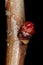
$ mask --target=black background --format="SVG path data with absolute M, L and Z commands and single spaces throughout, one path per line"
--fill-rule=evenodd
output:
M 42 64 L 43 64 L 43 41 L 42 43 L 43 35 L 43 4 L 41 0 L 40 1 L 36 0 L 24 0 L 25 4 L 25 13 L 26 21 L 32 21 L 35 25 L 35 33 L 31 39 L 29 45 L 28 43 L 27 52 L 25 59 L 24 65 L 30 65 L 35 64 L 33 65 L 37 64 L 35 65 L 39 64 L 37 65 Z M 5 4 L 4 0 L 0 0 L 0 65 L 5 65 L 5 61 L 6 49 L 6 23 L 5 10 Z

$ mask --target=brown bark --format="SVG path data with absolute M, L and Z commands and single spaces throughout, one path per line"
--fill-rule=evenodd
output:
M 20 30 L 21 25 L 23 25 L 25 20 L 24 7 L 24 1 L 22 0 L 5 0 L 6 13 L 7 17 L 6 15 L 7 21 L 7 44 L 6 57 L 6 65 L 24 65 L 24 60 L 26 51 L 27 45 L 23 45 L 20 41 L 17 36 L 18 32 L 19 28 Z

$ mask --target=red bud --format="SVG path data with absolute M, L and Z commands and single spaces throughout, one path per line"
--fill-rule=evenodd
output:
M 31 35 L 33 35 L 35 31 L 34 26 L 35 25 L 31 22 L 29 21 L 27 22 L 22 26 L 21 31 L 24 32 L 22 31 L 29 33 Z

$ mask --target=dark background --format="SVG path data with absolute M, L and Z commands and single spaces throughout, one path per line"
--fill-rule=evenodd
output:
M 37 64 L 35 65 L 39 64 L 37 65 L 42 64 L 43 64 L 43 42 L 42 41 L 43 37 L 42 39 L 43 35 L 43 4 L 41 0 L 40 1 L 36 0 L 24 0 L 25 4 L 25 13 L 26 21 L 32 21 L 35 25 L 35 33 L 31 39 L 29 45 L 28 43 L 27 53 L 25 59 L 24 65 L 30 65 L 35 64 L 33 65 Z M 6 23 L 5 10 L 5 4 L 4 0 L 0 0 L 0 65 L 5 65 L 5 61 L 6 49 Z

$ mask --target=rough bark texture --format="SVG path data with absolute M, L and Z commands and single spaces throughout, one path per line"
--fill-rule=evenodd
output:
M 5 0 L 6 13 L 7 23 L 7 44 L 6 57 L 6 65 L 24 65 L 24 61 L 26 50 L 27 45 L 23 45 L 20 41 L 17 36 L 18 32 L 19 28 L 20 30 L 21 25 L 23 25 L 25 20 L 24 9 L 24 1 L 22 0 Z

